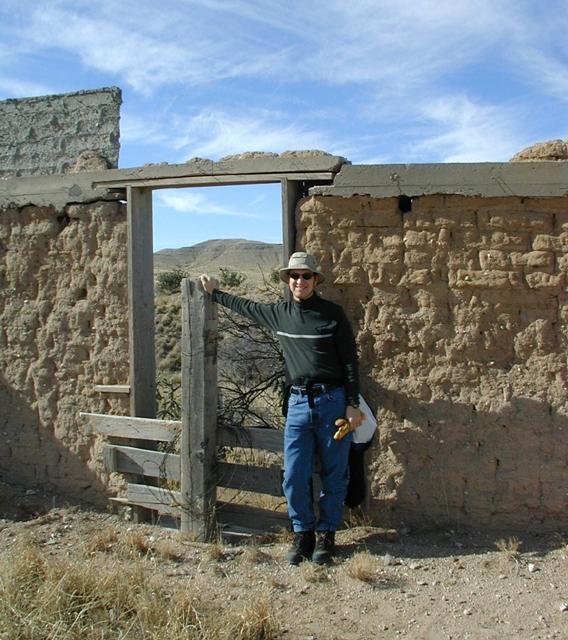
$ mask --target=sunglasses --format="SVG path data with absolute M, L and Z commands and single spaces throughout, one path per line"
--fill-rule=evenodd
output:
M 289 272 L 289 277 L 294 280 L 303 279 L 307 281 L 311 280 L 315 274 L 311 273 L 302 273 L 302 274 L 295 272 Z

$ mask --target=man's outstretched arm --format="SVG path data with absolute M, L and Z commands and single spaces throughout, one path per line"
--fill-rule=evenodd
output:
M 272 330 L 276 330 L 278 322 L 275 305 L 271 304 L 258 303 L 243 297 L 233 295 L 220 290 L 218 280 L 206 274 L 202 274 L 199 278 L 205 292 L 212 295 L 213 301 L 222 305 L 262 326 Z

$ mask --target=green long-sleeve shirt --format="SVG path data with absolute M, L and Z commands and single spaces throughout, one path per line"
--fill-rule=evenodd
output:
M 338 304 L 323 299 L 316 294 L 306 300 L 298 301 L 293 300 L 270 304 L 259 303 L 215 289 L 212 294 L 213 300 L 234 311 L 275 332 L 282 347 L 287 368 L 291 380 L 303 379 L 323 383 L 345 385 L 347 398 L 358 402 L 359 387 L 357 354 L 355 340 L 351 326 L 342 308 Z

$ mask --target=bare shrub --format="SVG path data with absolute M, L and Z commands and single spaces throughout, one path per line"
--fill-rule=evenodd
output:
M 498 539 L 495 543 L 495 545 L 499 551 L 503 552 L 506 557 L 511 560 L 518 560 L 520 553 L 520 548 L 523 542 L 517 538 L 513 536 L 514 537 L 504 538 Z
M 319 583 L 328 582 L 330 579 L 328 571 L 326 567 L 314 564 L 310 562 L 305 562 L 301 565 L 300 569 L 302 576 L 307 582 L 312 583 Z
M 254 599 L 244 607 L 241 612 L 236 612 L 226 621 L 226 625 L 223 630 L 223 638 L 234 640 L 269 640 L 278 636 L 278 626 L 276 622 L 267 599 L 263 598 L 259 600 Z
M 242 555 L 242 561 L 246 563 L 253 564 L 258 564 L 269 563 L 272 559 L 270 555 L 263 551 L 256 545 L 252 545 L 245 548 Z
M 102 551 L 106 552 L 111 551 L 118 540 L 118 535 L 116 531 L 113 527 L 109 527 L 100 531 L 96 531 L 85 543 L 85 551 L 90 554 Z
M 225 561 L 226 557 L 225 549 L 219 541 L 208 546 L 208 555 L 209 559 L 218 562 Z
M 378 580 L 380 566 L 377 557 L 366 551 L 362 551 L 355 554 L 348 560 L 346 562 L 344 566 L 348 575 L 353 578 L 369 584 L 373 584 Z

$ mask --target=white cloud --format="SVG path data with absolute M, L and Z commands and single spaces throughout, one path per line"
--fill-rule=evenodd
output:
M 55 93 L 56 92 L 47 85 L 29 81 L 21 80 L 8 76 L 0 76 L 0 94 L 8 98 L 15 98 L 41 96 Z
M 485 67 L 506 83 L 513 76 L 536 88 L 535 92 L 566 101 L 568 94 L 568 10 L 565 0 L 552 0 L 541 6 L 526 0 L 454 0 L 450 3 L 431 0 L 310 0 L 289 0 L 285 6 L 266 0 L 180 0 L 162 5 L 146 0 L 96 0 L 45 0 L 41 2 L 6 0 L 18 15 L 18 25 L 0 24 L 3 40 L 23 43 L 28 61 L 55 54 L 66 63 L 79 59 L 86 71 L 96 70 L 108 83 L 127 84 L 138 93 L 155 96 L 157 105 L 162 91 L 178 97 L 177 105 L 140 119 L 127 113 L 122 117 L 122 141 L 144 141 L 177 150 L 179 162 L 193 156 L 218 157 L 247 150 L 282 151 L 291 148 L 319 148 L 362 161 L 392 159 L 394 146 L 400 150 L 397 161 L 407 154 L 415 158 L 453 160 L 506 159 L 519 148 L 524 113 L 509 106 L 501 108 L 486 88 L 478 89 Z M 48 92 L 39 84 L 9 81 L 8 48 L 0 46 L 0 69 L 4 67 L 6 78 L 0 78 L 0 89 L 11 95 L 35 95 Z M 346 123 L 314 117 L 315 105 L 343 112 Z M 181 101 L 189 100 L 197 111 L 182 117 Z M 386 129 L 401 132 L 399 144 Z M 470 99 L 455 97 L 466 91 Z M 446 92 L 452 99 L 438 98 Z M 412 136 L 417 145 L 407 145 Z
M 148 118 L 139 115 L 135 115 L 125 111 L 120 118 L 120 136 L 122 142 L 143 142 L 149 144 L 161 144 L 168 142 L 168 135 L 157 121 L 149 121 Z
M 158 203 L 179 213 L 203 216 L 226 216 L 243 218 L 261 218 L 262 216 L 253 213 L 234 210 L 210 201 L 201 193 L 193 191 L 184 191 L 179 193 L 165 192 L 158 193 Z
M 517 52 L 517 60 L 522 66 L 522 70 L 532 84 L 536 86 L 540 91 L 553 96 L 565 102 L 568 102 L 568 51 L 564 54 L 560 51 L 553 53 L 548 53 L 537 49 L 533 47 L 527 47 Z
M 45 3 L 32 12 L 29 34 L 39 46 L 60 48 L 79 57 L 85 65 L 122 77 L 138 91 L 150 93 L 163 85 L 179 83 L 196 84 L 234 77 L 267 77 L 293 81 L 299 77 L 335 83 L 369 82 L 399 88 L 423 84 L 448 69 L 454 69 L 484 48 L 496 43 L 507 29 L 505 14 L 511 3 L 506 0 L 461 0 L 450 4 L 404 0 L 394 3 L 384 0 L 350 3 L 339 0 L 315 0 L 309 3 L 290 0 L 285 11 L 277 4 L 260 0 L 214 2 L 210 0 L 186 0 L 168 8 L 148 2 L 125 1 L 120 4 L 103 1 L 96 4 L 61 2 Z
M 421 161 L 440 162 L 467 162 L 506 161 L 521 148 L 521 135 L 515 129 L 514 124 L 517 120 L 513 110 L 501 109 L 494 106 L 479 105 L 463 96 L 439 99 L 424 106 L 424 116 L 427 126 L 431 127 L 431 133 L 427 134 L 408 151 L 408 156 L 419 156 Z
M 215 158 L 245 151 L 257 151 L 280 152 L 291 149 L 302 149 L 317 148 L 329 150 L 331 143 L 322 132 L 314 131 L 293 122 L 286 122 L 283 114 L 266 111 L 251 110 L 248 115 L 238 115 L 219 110 L 203 110 L 196 115 L 178 123 L 178 134 L 172 143 L 176 149 L 184 152 L 186 158 L 192 156 Z

